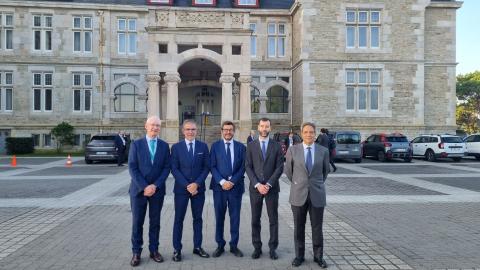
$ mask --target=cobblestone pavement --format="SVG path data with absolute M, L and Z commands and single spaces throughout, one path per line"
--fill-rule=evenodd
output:
M 325 245 L 325 257 L 330 269 L 480 269 L 480 162 L 465 160 L 460 163 L 444 162 L 432 163 L 416 160 L 411 164 L 397 162 L 379 163 L 371 160 L 360 164 L 345 162 L 338 163 L 339 170 L 329 176 L 327 184 L 328 202 L 324 225 Z M 74 158 L 73 168 L 66 168 L 64 158 L 17 158 L 18 168 L 11 168 L 7 158 L 0 158 L 0 269 L 129 269 L 131 215 L 127 193 L 129 181 L 128 169 L 111 164 L 84 165 L 79 158 Z M 293 256 L 293 220 L 288 200 L 289 182 L 282 176 L 279 212 L 280 226 L 279 260 L 273 261 L 265 255 L 259 260 L 251 260 L 250 211 L 248 193 L 243 198 L 239 249 L 245 252 L 245 257 L 237 258 L 228 252 L 219 258 L 202 259 L 192 254 L 192 235 L 191 214 L 187 214 L 184 229 L 184 261 L 177 263 L 172 261 L 173 194 L 167 194 L 162 212 L 160 250 L 167 261 L 158 264 L 149 259 L 146 251 L 143 255 L 141 269 L 290 269 Z M 216 247 L 214 240 L 215 223 L 212 194 L 208 190 L 204 213 L 204 248 L 211 253 Z M 306 256 L 307 262 L 298 269 L 320 269 L 313 261 L 311 251 Z M 268 220 L 265 210 L 262 218 L 264 233 L 268 231 Z M 311 250 L 311 233 L 307 224 L 307 250 Z M 169 177 L 167 189 L 171 192 L 173 179 Z M 148 239 L 146 229 L 144 239 Z

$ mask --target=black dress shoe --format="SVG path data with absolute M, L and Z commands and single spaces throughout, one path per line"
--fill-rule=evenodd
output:
M 276 260 L 278 259 L 278 255 L 275 250 L 270 250 L 270 257 L 272 260 Z
M 319 268 L 324 268 L 324 269 L 328 267 L 327 263 L 326 262 L 323 258 L 314 258 L 314 262 L 315 262 L 321 267 Z
M 132 267 L 136 267 L 136 266 L 140 265 L 140 263 L 141 259 L 140 254 L 133 254 L 130 264 Z
M 212 253 L 212 257 L 219 257 L 223 254 L 225 250 L 224 247 L 220 247 L 220 246 Z
M 262 254 L 262 250 L 260 249 L 255 249 L 254 252 L 253 252 L 251 257 L 253 258 L 251 259 L 256 259 L 260 258 L 261 254 Z
M 178 262 L 182 261 L 182 258 L 181 251 L 179 251 L 175 250 L 173 254 L 172 260 L 176 262 Z
M 292 266 L 294 267 L 298 267 L 304 262 L 304 258 L 302 258 L 296 257 L 292 262 Z
M 150 253 L 150 258 L 152 258 L 155 262 L 160 263 L 164 261 L 163 256 L 157 251 L 153 252 Z
M 244 256 L 242 251 L 239 249 L 237 248 L 239 247 L 232 247 L 231 246 L 230 251 L 234 256 L 238 257 L 242 257 Z
M 205 258 L 209 258 L 209 254 L 207 253 L 200 247 L 201 248 L 196 248 L 193 250 L 193 254 L 199 255 L 200 257 Z

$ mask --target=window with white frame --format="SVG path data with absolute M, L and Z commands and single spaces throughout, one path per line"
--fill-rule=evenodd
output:
M 348 9 L 346 12 L 346 48 L 359 48 L 363 49 L 372 48 L 380 48 L 381 13 L 380 10 L 368 10 Z
M 136 103 L 138 92 L 138 90 L 136 86 L 130 83 L 123 83 L 115 88 L 114 93 L 114 112 L 136 112 L 138 109 Z
M 285 53 L 286 49 L 285 47 L 286 43 L 286 25 L 283 23 L 268 23 L 267 29 L 268 33 L 268 57 L 274 58 L 275 57 L 285 57 Z
M 381 87 L 381 70 L 377 69 L 346 69 L 346 110 L 360 112 L 375 111 L 379 111 L 379 99 Z
M 49 72 L 34 72 L 33 75 L 33 111 L 38 112 L 48 112 L 52 111 L 53 101 L 53 73 Z
M 118 54 L 136 54 L 137 50 L 137 20 L 135 19 L 120 18 L 118 21 Z
M 73 73 L 72 78 L 73 110 L 75 112 L 92 112 L 92 84 L 93 86 L 92 79 L 92 73 Z
M 250 26 L 250 30 L 252 31 L 250 45 L 250 51 L 251 57 L 256 57 L 257 55 L 257 24 L 255 23 L 251 23 Z
M 195 5 L 207 5 L 211 6 L 216 4 L 216 0 L 192 0 L 192 4 Z
M 51 134 L 43 134 L 43 143 L 44 147 L 51 147 L 52 145 L 52 138 Z
M 0 112 L 11 112 L 13 109 L 13 72 L 9 71 L 0 71 Z
M 13 48 L 13 33 L 14 27 L 13 14 L 9 13 L 4 13 L 0 12 L 0 50 L 12 50 Z
M 33 49 L 36 51 L 52 51 L 52 35 L 53 17 L 50 15 L 42 15 L 38 14 L 33 16 Z
M 239 6 L 254 7 L 258 6 L 258 0 L 236 0 L 236 5 Z
M 88 16 L 73 16 L 73 52 L 80 52 L 91 53 L 92 51 L 93 26 L 92 17 Z

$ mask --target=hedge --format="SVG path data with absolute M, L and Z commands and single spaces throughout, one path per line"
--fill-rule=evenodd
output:
M 34 151 L 34 142 L 32 137 L 6 137 L 7 154 L 11 155 L 16 154 L 26 154 L 33 153 Z

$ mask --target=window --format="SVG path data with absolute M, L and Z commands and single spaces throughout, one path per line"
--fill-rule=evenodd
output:
M 285 57 L 285 53 L 286 49 L 285 47 L 286 37 L 286 25 L 282 23 L 269 23 L 268 26 L 268 57 L 274 58 L 275 57 Z
M 364 49 L 369 48 L 380 48 L 380 29 L 381 25 L 380 10 L 352 10 L 346 10 L 346 48 L 360 48 Z
M 119 18 L 118 21 L 118 54 L 136 54 L 137 50 L 137 23 L 136 19 Z
M 52 145 L 51 143 L 52 139 L 51 134 L 43 134 L 43 138 L 44 146 L 47 147 L 51 147 Z
M 379 96 L 381 81 L 381 75 L 380 70 L 374 69 L 348 69 L 346 72 L 346 111 L 379 111 Z
M 13 30 L 14 26 L 13 23 L 13 14 L 5 13 L 1 13 L 0 11 L 0 50 L 4 49 L 7 50 L 12 50 L 13 48 Z
M 147 1 L 151 4 L 158 4 L 171 5 L 173 1 L 174 0 L 149 0 Z
M 259 89 L 255 87 L 251 87 L 251 112 L 254 113 L 259 113 L 260 102 L 259 97 L 260 99 L 260 93 Z
M 32 134 L 33 141 L 34 147 L 38 147 L 40 144 L 40 135 L 38 134 Z
M 282 87 L 280 86 L 274 86 L 267 91 L 267 112 L 270 113 L 288 113 L 288 91 Z
M 92 53 L 92 38 L 93 32 L 92 17 L 86 16 L 74 16 L 73 19 L 73 51 L 77 52 Z
M 159 53 L 162 54 L 167 54 L 168 52 L 168 44 L 159 44 Z
M 236 6 L 239 7 L 258 7 L 259 5 L 258 0 L 236 0 L 235 3 Z
M 13 110 L 13 73 L 9 71 L 0 71 L 0 112 L 9 112 Z
M 88 73 L 73 73 L 72 79 L 73 99 L 73 112 L 91 112 L 92 98 L 92 74 Z
M 53 17 L 50 15 L 33 15 L 33 50 L 38 51 L 52 51 L 52 35 Z
M 43 111 L 47 112 L 52 111 L 53 101 L 53 74 L 48 72 L 37 72 L 33 74 L 33 111 L 39 112 Z
M 132 84 L 128 83 L 124 83 L 116 87 L 114 91 L 114 112 L 136 112 L 137 110 L 136 106 L 137 92 L 137 88 Z
M 216 4 L 216 0 L 192 0 L 192 5 L 195 6 L 215 6 Z
M 257 31 L 255 22 L 250 24 L 250 29 L 252 32 L 250 43 L 250 51 L 251 57 L 255 58 L 257 55 Z
M 241 55 L 241 47 L 242 49 L 241 45 L 232 45 L 232 55 Z

